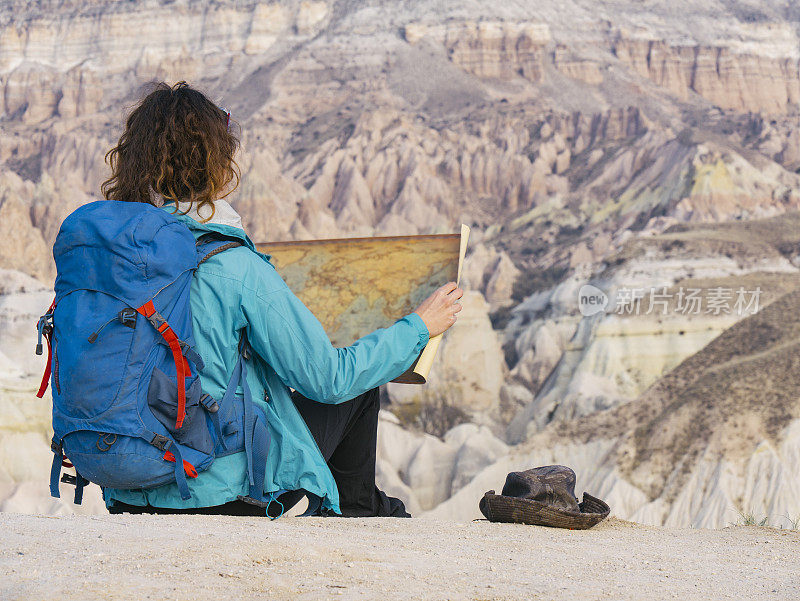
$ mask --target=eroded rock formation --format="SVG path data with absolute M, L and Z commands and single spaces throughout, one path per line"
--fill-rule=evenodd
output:
M 619 515 L 677 523 L 679 512 L 722 493 L 740 508 L 764 508 L 768 494 L 785 495 L 785 489 L 748 476 L 703 498 L 692 478 L 666 496 L 658 496 L 610 450 L 623 435 L 542 447 L 548 428 L 637 405 L 659 379 L 739 321 L 738 315 L 704 315 L 694 319 L 605 315 L 589 321 L 577 312 L 577 292 L 587 282 L 611 292 L 624 286 L 763 286 L 765 306 L 796 286 L 800 247 L 791 233 L 800 204 L 798 14 L 776 0 L 762 0 L 756 9 L 675 1 L 605 3 L 544 1 L 533 4 L 350 3 L 323 1 L 271 2 L 80 2 L 15 0 L 0 7 L 0 259 L 4 283 L 31 275 L 47 290 L 55 275 L 50 250 L 63 217 L 79 205 L 100 198 L 100 184 L 109 174 L 102 158 L 118 137 L 126 114 L 150 79 L 187 80 L 230 109 L 242 136 L 242 184 L 230 197 L 255 241 L 454 231 L 462 221 L 474 227 L 464 281 L 471 290 L 461 323 L 446 340 L 430 389 L 448 390 L 471 421 L 440 439 L 403 430 L 388 418 L 381 423 L 393 449 L 383 448 L 379 470 L 383 484 L 406 495 L 415 510 L 430 509 L 454 494 L 438 511 L 452 511 L 473 491 L 470 482 L 523 462 L 572 462 L 594 474 L 590 483 L 613 500 Z M 787 413 L 771 417 L 785 439 L 740 435 L 748 465 L 788 470 L 796 432 Z M 18 361 L 17 335 L 0 334 L 1 404 L 13 414 L 33 387 L 32 370 Z M 22 321 L 16 302 L 25 297 L 31 316 L 46 293 L 2 295 L 2 314 Z M 23 474 L 1 474 L 4 498 L 16 494 L 12 509 L 28 503 Z M 528 449 L 511 461 L 499 437 Z M 720 525 L 720 517 L 701 518 L 692 508 L 692 523 Z M 46 438 L 43 421 L 24 443 Z M 414 394 L 392 389 L 389 396 L 398 404 Z M 766 449 L 779 459 L 761 465 Z M 41 498 L 35 508 L 56 511 Z M 0 444 L 6 454 L 20 442 Z M 732 486 L 748 488 L 736 499 Z

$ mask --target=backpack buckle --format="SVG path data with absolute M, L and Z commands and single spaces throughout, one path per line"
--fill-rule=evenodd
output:
M 43 355 L 43 350 L 42 339 L 43 337 L 50 341 L 52 335 L 53 329 L 52 313 L 48 313 L 40 317 L 37 323 L 37 342 L 35 350 L 35 355 Z
M 51 443 L 50 447 L 52 452 L 57 455 L 62 455 L 63 448 L 60 442 L 56 442 L 55 438 L 51 439 Z
M 168 437 L 158 434 L 154 434 L 154 436 L 150 443 L 151 444 L 160 450 L 166 452 L 169 447 L 171 446 L 172 442 Z
M 167 323 L 164 317 L 156 311 L 151 315 L 146 317 L 146 318 L 154 328 L 160 332 L 159 328 L 160 328 Z
M 219 409 L 219 405 L 217 401 L 210 395 L 206 393 L 200 397 L 199 402 L 209 413 L 216 413 Z

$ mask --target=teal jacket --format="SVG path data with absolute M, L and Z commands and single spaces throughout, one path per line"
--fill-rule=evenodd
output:
M 289 387 L 320 403 L 341 403 L 393 379 L 409 368 L 427 342 L 429 333 L 422 319 L 414 312 L 389 327 L 370 333 L 346 348 L 334 348 L 320 323 L 303 303 L 288 288 L 266 255 L 260 254 L 242 229 L 218 223 L 200 223 L 190 216 L 177 215 L 197 237 L 209 232 L 217 232 L 240 240 L 244 245 L 211 257 L 198 267 L 192 282 L 191 301 L 196 349 L 204 359 L 205 368 L 200 375 L 203 391 L 220 399 L 236 363 L 240 329 L 246 328 L 248 339 L 255 353 L 248 363 L 248 381 L 254 400 L 265 410 L 272 439 L 265 473 L 265 493 L 303 489 L 322 497 L 324 507 L 339 513 L 339 497 L 335 481 L 308 428 L 290 398 Z M 192 499 L 182 500 L 175 483 L 146 490 L 104 489 L 104 496 L 109 507 L 115 500 L 129 504 L 173 508 L 189 508 L 221 505 L 248 493 L 245 456 L 243 452 L 215 459 L 209 469 L 188 481 Z

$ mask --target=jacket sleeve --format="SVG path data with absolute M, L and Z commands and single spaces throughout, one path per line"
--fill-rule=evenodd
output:
M 242 298 L 242 306 L 248 325 L 248 336 L 251 346 L 275 371 L 284 384 L 295 389 L 308 398 L 319 402 L 334 404 L 344 402 L 377 386 L 387 383 L 407 370 L 428 342 L 429 332 L 419 315 L 411 313 L 386 328 L 379 329 L 361 338 L 349 347 L 337 348 L 332 345 L 320 322 L 302 302 L 295 296 L 278 276 L 274 274 L 279 283 L 268 292 L 245 288 Z

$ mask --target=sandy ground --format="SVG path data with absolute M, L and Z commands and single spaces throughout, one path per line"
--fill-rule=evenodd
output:
M 4 600 L 97 599 L 217 600 L 224 599 L 592 599 L 738 599 L 800 599 L 800 533 L 755 527 L 734 527 L 723 530 L 674 530 L 640 526 L 612 518 L 588 531 L 571 531 L 520 525 L 390 519 L 285 518 L 274 522 L 256 518 L 185 516 L 78 516 L 58 517 L 0 514 L 0 598 Z

